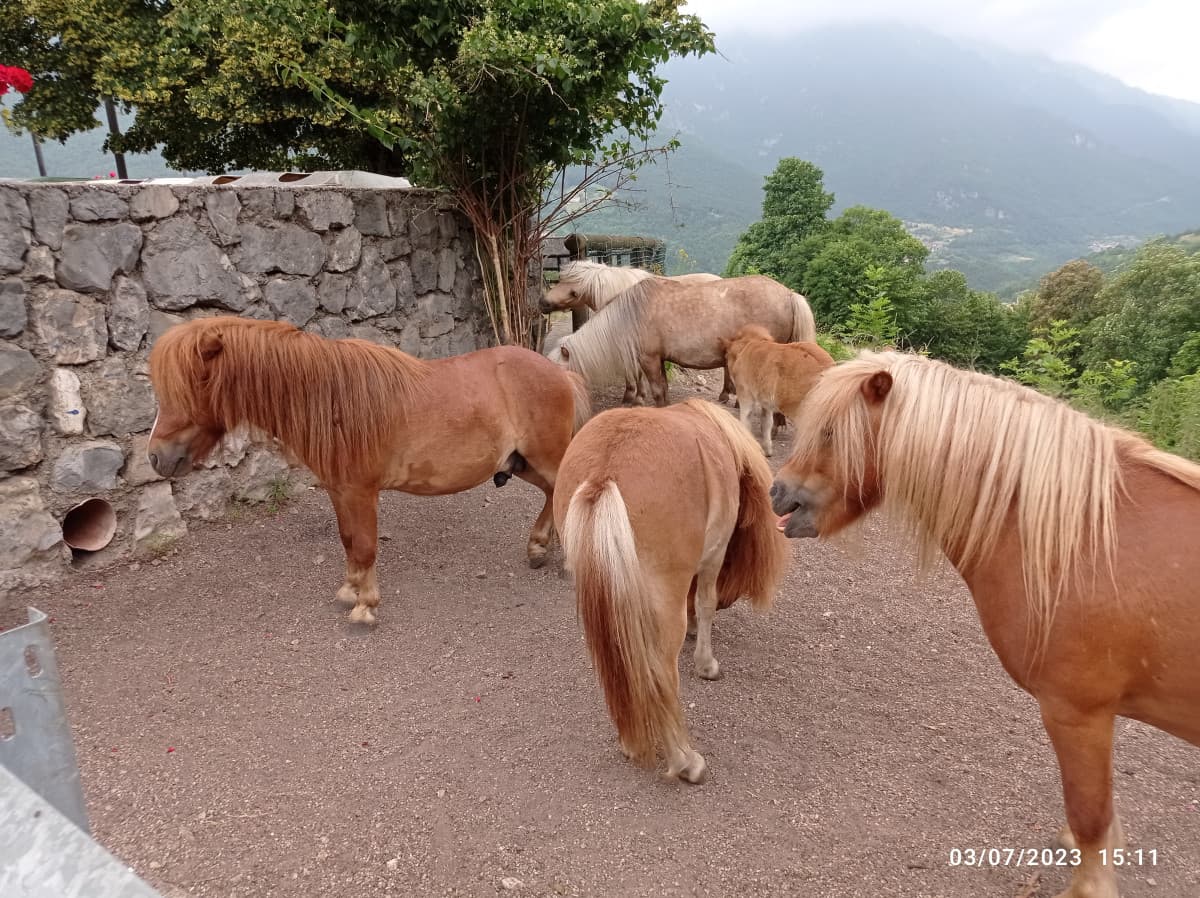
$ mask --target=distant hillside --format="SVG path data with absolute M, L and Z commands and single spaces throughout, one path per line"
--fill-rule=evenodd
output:
M 664 133 L 680 132 L 695 185 L 708 184 L 688 202 L 707 215 L 718 215 L 726 226 L 710 238 L 737 231 L 756 218 L 762 178 L 783 155 L 799 156 L 820 165 L 840 208 L 858 203 L 884 208 L 906 221 L 920 236 L 937 235 L 931 265 L 962 268 L 977 287 L 1004 291 L 1097 247 L 1197 226 L 1200 211 L 1200 106 L 1149 95 L 1086 69 L 950 40 L 904 27 L 824 28 L 779 41 L 719 34 L 721 57 L 676 61 L 666 67 Z M 731 177 L 729 166 L 760 176 L 750 196 L 724 207 L 716 195 L 752 189 L 749 180 Z M 719 270 L 733 242 L 703 248 L 708 267 Z M 653 171 L 641 179 L 648 197 L 672 193 Z M 699 234 L 699 220 L 680 215 L 675 234 L 687 249 L 689 228 Z M 633 231 L 672 235 L 649 213 Z
M 759 218 L 763 177 L 710 151 L 699 141 L 685 139 L 682 146 L 666 161 L 648 166 L 639 172 L 632 189 L 622 195 L 622 204 L 609 207 L 581 219 L 572 229 L 583 232 L 654 236 L 667 240 L 667 271 L 672 274 L 690 271 L 722 272 L 732 247 L 748 222 Z M 662 135 L 663 143 L 672 135 Z

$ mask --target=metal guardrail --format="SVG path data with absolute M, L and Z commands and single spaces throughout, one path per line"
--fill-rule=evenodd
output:
M 4 898 L 162 898 L 159 894 L 89 836 L 87 815 L 47 617 L 35 608 L 28 608 L 29 623 L 0 634 L 0 895 Z

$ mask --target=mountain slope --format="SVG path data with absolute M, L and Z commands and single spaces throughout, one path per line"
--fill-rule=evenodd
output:
M 1187 125 L 1200 120 L 1200 107 L 1155 97 L 1079 67 L 956 42 L 924 32 L 896 27 L 839 27 L 810 31 L 787 40 L 720 36 L 721 57 L 676 61 L 666 67 L 664 132 L 679 131 L 686 152 L 723 159 L 764 176 L 785 154 L 811 160 L 823 169 L 840 208 L 859 203 L 884 208 L 911 223 L 967 231 L 936 249 L 931 264 L 963 268 L 976 286 L 997 290 L 1041 273 L 1070 258 L 1133 237 L 1184 230 L 1200 221 L 1200 130 Z M 756 206 L 762 195 L 758 191 L 746 205 Z

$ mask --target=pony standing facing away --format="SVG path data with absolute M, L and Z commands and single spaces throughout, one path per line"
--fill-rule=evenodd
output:
M 599 311 L 626 289 L 653 275 L 649 270 L 631 267 L 610 266 L 587 259 L 566 263 L 561 269 L 558 282 L 546 292 L 539 304 L 542 313 L 571 309 L 588 308 L 594 311 Z M 622 404 L 627 405 L 645 405 L 646 380 L 640 373 L 634 381 L 627 381 Z M 686 284 L 721 280 L 718 275 L 706 273 L 695 273 L 669 277 L 673 281 Z M 720 401 L 724 402 L 733 389 L 727 367 Z
M 578 607 L 589 650 L 625 755 L 638 763 L 653 764 L 660 744 L 665 752 L 669 774 L 697 784 L 705 779 L 706 761 L 691 748 L 679 701 L 678 657 L 687 631 L 696 631 L 695 670 L 702 679 L 718 679 L 721 667 L 712 652 L 711 629 L 714 612 L 747 595 L 756 609 L 769 606 L 784 568 L 787 547 L 776 532 L 767 492 L 771 473 L 756 444 L 728 412 L 698 399 L 664 409 L 618 409 L 599 414 L 577 434 L 563 459 L 554 510 L 568 568 L 574 572 Z
M 552 501 L 559 465 L 571 437 L 591 413 L 585 385 L 536 353 L 509 345 L 427 362 L 361 339 L 328 340 L 281 322 L 217 317 L 193 320 L 170 329 L 155 343 L 150 358 L 151 377 L 160 407 L 147 449 L 151 464 L 162 477 L 182 477 L 215 446 L 225 432 L 245 422 L 271 435 L 318 476 L 332 500 L 347 561 L 346 580 L 336 596 L 355 605 L 349 617 L 354 622 L 373 624 L 380 597 L 376 576 L 378 491 L 392 489 L 420 495 L 441 495 L 469 489 L 490 478 L 500 487 L 514 474 L 540 488 L 547 498 L 528 539 L 528 558 L 532 568 L 544 564 L 552 525 Z
M 793 422 L 798 415 L 800 403 L 812 388 L 822 371 L 835 364 L 828 352 L 814 342 L 776 343 L 766 330 L 756 325 L 747 325 L 741 329 L 733 341 L 722 341 L 729 370 L 738 386 L 741 422 L 753 433 L 752 419 L 758 416 L 763 450 L 768 457 L 773 456 L 774 415 L 779 412 Z
M 1076 845 L 1078 864 L 1064 898 L 1118 898 L 1113 849 L 1122 847 L 1121 829 L 1112 804 L 1114 717 L 1130 716 L 1200 746 L 1200 591 L 1200 466 L 1155 449 L 1139 436 L 1101 424 L 1063 404 L 1022 386 L 912 355 L 863 353 L 858 359 L 827 370 L 802 406 L 794 454 L 777 476 L 771 492 L 780 527 L 790 538 L 833 534 L 878 505 L 907 521 L 919 536 L 925 561 L 943 552 L 970 588 L 986 635 L 1009 675 L 1036 699 L 1061 770 L 1068 828 L 1061 841 Z
M 710 369 L 726 365 L 721 339 L 732 340 L 743 325 L 760 324 L 779 342 L 810 341 L 816 337 L 814 318 L 805 299 L 769 277 L 756 275 L 687 284 L 660 277 L 648 277 L 628 288 L 560 344 L 559 351 L 568 368 L 596 383 L 623 378 L 626 384 L 634 382 L 639 371 L 646 376 L 656 406 L 667 405 L 667 381 L 663 363 L 669 361 L 687 368 Z

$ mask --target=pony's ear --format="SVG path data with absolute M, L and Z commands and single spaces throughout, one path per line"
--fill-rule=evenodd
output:
M 199 351 L 201 358 L 205 361 L 209 361 L 221 352 L 223 348 L 222 340 L 218 332 L 208 331 L 201 336 L 199 343 Z
M 893 384 L 893 377 L 886 371 L 878 371 L 862 382 L 861 390 L 868 403 L 873 404 L 882 403 L 889 393 Z

